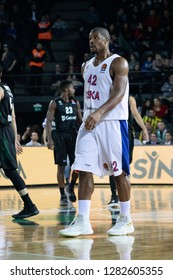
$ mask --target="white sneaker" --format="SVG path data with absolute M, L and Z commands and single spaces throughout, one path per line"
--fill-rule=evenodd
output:
M 108 235 L 125 235 L 131 233 L 135 232 L 134 231 L 134 229 L 132 221 L 130 217 L 126 216 L 122 216 L 120 215 L 117 219 L 116 223 L 111 229 L 107 231 Z
M 81 235 L 88 235 L 93 234 L 93 230 L 90 223 L 89 219 L 87 219 L 82 215 L 78 215 L 67 228 L 60 230 L 59 233 L 60 235 L 73 237 Z
M 89 260 L 90 258 L 90 253 L 92 246 L 92 245 L 94 241 L 93 239 L 66 239 L 64 240 L 60 240 L 59 243 L 60 245 L 65 246 L 69 249 L 71 250 L 71 251 L 77 259 L 84 260 Z

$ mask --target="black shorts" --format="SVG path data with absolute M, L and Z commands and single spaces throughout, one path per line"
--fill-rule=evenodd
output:
M 75 157 L 75 146 L 77 134 L 75 131 L 63 132 L 58 132 L 55 130 L 53 130 L 52 133 L 52 138 L 54 142 L 54 160 L 55 164 L 57 164 L 61 166 L 63 166 L 67 165 L 67 156 L 69 157 L 70 165 L 72 165 L 74 161 Z
M 10 126 L 0 127 L 0 168 L 5 169 L 17 169 L 16 151 L 15 146 L 15 139 L 13 130 L 11 125 L 8 125 Z

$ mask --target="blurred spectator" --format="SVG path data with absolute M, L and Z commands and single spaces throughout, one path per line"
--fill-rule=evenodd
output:
M 155 115 L 155 111 L 152 109 L 150 109 L 148 115 L 145 115 L 143 118 L 144 124 L 145 122 L 149 122 L 151 123 L 153 128 L 155 129 L 157 128 L 157 124 L 163 120 Z
M 120 31 L 121 29 L 124 24 L 125 23 L 126 23 L 128 19 L 125 9 L 123 7 L 119 7 L 119 8 L 116 14 L 115 15 L 115 24 L 118 28 Z
M 17 60 L 14 53 L 13 52 L 9 50 L 9 48 L 8 44 L 5 43 L 3 46 L 3 51 L 1 61 L 3 68 L 4 75 L 3 76 L 3 82 L 7 83 L 13 92 L 15 83 L 15 78 L 12 76 L 16 74 L 15 68 L 17 61 Z
M 144 36 L 144 31 L 143 24 L 140 20 L 134 29 L 134 34 L 133 36 L 136 43 L 137 48 L 141 42 L 145 39 Z
M 12 20 L 6 30 L 6 32 L 7 38 L 12 39 L 9 41 L 13 41 L 13 44 L 16 40 L 17 36 L 17 30 L 13 21 Z
M 35 131 L 31 132 L 30 139 L 31 139 L 27 144 L 26 142 L 26 146 L 41 146 L 41 143 L 38 142 L 39 137 L 37 132 L 33 132 Z
M 129 65 L 129 70 L 132 71 L 136 70 L 135 66 L 138 64 L 139 66 L 139 63 L 137 59 L 137 57 L 135 53 L 131 53 L 129 59 L 128 63 Z
M 55 72 L 52 76 L 52 80 L 51 89 L 53 90 L 57 90 L 57 87 L 58 89 L 60 83 L 64 78 L 62 69 L 60 64 L 56 64 L 55 67 Z
M 161 88 L 161 92 L 162 91 L 164 97 L 168 98 L 168 100 L 172 102 L 173 100 L 173 75 L 172 73 L 169 77 L 167 82 L 165 82 Z
M 169 9 L 165 8 L 163 11 L 162 16 L 160 20 L 161 20 L 161 25 L 160 23 L 161 28 L 160 28 L 163 40 L 166 42 L 168 42 L 172 36 L 173 24 L 172 18 L 172 14 L 169 8 L 171 7 L 167 8 Z M 169 4 L 170 6 L 170 3 Z
M 171 66 L 171 60 L 167 57 L 163 57 L 163 66 L 162 70 L 166 72 L 166 71 L 170 71 L 173 70 L 173 68 Z
M 145 144 L 150 145 L 159 145 L 160 144 L 158 140 L 157 141 L 157 137 L 156 133 L 151 133 L 150 138 L 150 140 Z
M 38 23 L 41 17 L 41 12 L 42 12 L 39 5 L 35 2 L 34 1 L 30 3 L 29 4 L 26 10 L 26 7 L 25 10 L 27 21 L 26 23 L 28 32 L 27 33 L 29 47 L 28 48 L 28 53 L 30 53 L 34 47 L 37 40 L 38 27 Z
M 147 116 L 149 116 L 149 111 L 152 107 L 152 104 L 151 99 L 145 99 L 144 101 L 143 99 L 142 106 L 137 108 L 139 109 L 138 110 L 142 117 Z
M 39 7 L 38 7 L 36 2 L 32 2 L 31 5 L 29 12 L 28 10 L 29 14 L 29 18 L 35 25 L 35 23 L 38 24 L 39 20 L 41 17 L 41 11 Z
M 112 35 L 110 38 L 109 47 L 110 52 L 113 53 L 119 53 L 120 50 L 119 47 L 117 39 L 118 39 L 116 35 Z
M 152 69 L 158 71 L 162 70 L 163 66 L 163 62 L 162 57 L 160 53 L 156 52 L 154 56 L 154 58 L 152 64 Z
M 141 70 L 144 71 L 148 71 L 152 70 L 152 68 L 153 58 L 151 54 L 148 54 L 144 60 L 141 66 Z
M 153 133 L 155 133 L 155 131 L 152 125 L 148 120 L 147 122 L 146 120 L 145 125 L 146 126 L 148 133 L 150 139 L 150 135 Z M 142 130 L 139 136 L 139 140 L 144 144 L 146 144 L 146 142 L 144 138 L 143 132 Z
M 72 53 L 71 52 L 68 56 L 65 66 L 64 72 L 67 73 L 68 73 L 72 70 L 70 70 L 70 66 L 73 66 L 73 72 L 80 73 L 80 69 L 79 71 L 80 68 L 78 63 L 76 59 L 76 56 Z
M 173 137 L 171 131 L 167 131 L 165 134 L 165 139 L 163 143 L 165 145 L 173 145 Z
M 51 23 L 49 19 L 49 14 L 48 16 L 47 14 L 42 16 L 40 21 L 38 23 L 38 39 L 42 44 L 44 48 L 45 48 L 49 55 L 52 62 L 55 61 L 55 60 L 51 47 L 52 34 L 51 29 Z
M 100 21 L 100 17 L 98 12 L 95 6 L 94 5 L 90 5 L 88 12 L 86 13 L 83 19 L 83 25 L 80 29 L 80 31 L 85 30 L 85 33 L 87 30 L 87 33 L 91 31 L 90 30 L 98 25 Z
M 44 65 L 45 65 L 46 53 L 41 42 L 38 42 L 36 46 L 37 47 L 32 50 L 31 58 L 29 63 L 31 74 L 31 84 L 33 88 L 33 92 L 32 90 L 33 95 L 40 95 L 42 82 L 42 76 Z
M 78 73 L 75 73 L 73 65 L 72 65 L 68 68 L 70 69 L 66 72 L 68 73 L 67 80 L 72 82 L 75 88 L 76 92 L 76 94 L 78 93 L 78 89 L 82 86 L 83 86 L 83 84 L 79 79 L 76 74 Z
M 167 131 L 165 123 L 162 121 L 158 123 L 156 131 L 157 138 L 160 144 L 163 144 L 165 140 L 165 135 Z
M 92 29 L 97 26 L 99 26 L 100 22 L 100 17 L 98 12 L 96 8 L 91 4 L 89 8 L 89 9 L 81 20 L 82 22 L 80 27 L 79 28 L 79 39 L 77 47 L 80 53 L 80 50 L 82 53 L 87 52 L 89 51 L 88 42 L 88 35 L 91 30 Z
M 26 130 L 25 131 L 22 135 L 21 138 L 21 142 L 22 144 L 26 144 L 28 141 L 29 143 L 30 137 L 31 126 L 29 124 L 27 127 L 26 125 Z
M 158 15 L 157 14 L 156 10 L 152 9 L 150 9 L 147 16 L 146 17 L 144 21 L 144 25 L 145 27 L 149 27 L 149 26 L 153 28 L 154 32 L 158 32 L 159 31 L 160 23 L 160 19 Z
M 154 101 L 153 108 L 157 117 L 162 118 L 160 119 L 167 120 L 168 122 L 169 112 L 169 107 L 168 105 L 163 103 L 164 102 L 159 99 L 161 98 L 154 98 Z
M 63 37 L 67 26 L 66 22 L 63 20 L 62 19 L 60 15 L 57 15 L 54 22 L 52 26 L 52 33 L 54 37 L 59 38 Z

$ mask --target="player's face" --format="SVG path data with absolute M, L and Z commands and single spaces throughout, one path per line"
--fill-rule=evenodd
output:
M 74 96 L 75 92 L 75 89 L 73 85 L 70 85 L 69 89 L 68 87 L 69 98 Z
M 95 54 L 100 53 L 98 52 L 106 48 L 107 42 L 107 41 L 100 33 L 96 32 L 91 32 L 89 36 L 89 43 L 90 49 L 92 53 L 97 53 Z

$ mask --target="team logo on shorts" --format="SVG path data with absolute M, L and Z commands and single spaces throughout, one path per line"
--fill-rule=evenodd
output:
M 107 64 L 103 64 L 101 68 L 101 71 L 99 72 L 104 73 L 107 67 Z
M 106 163 L 104 163 L 103 166 L 105 170 L 109 171 L 108 164 Z

